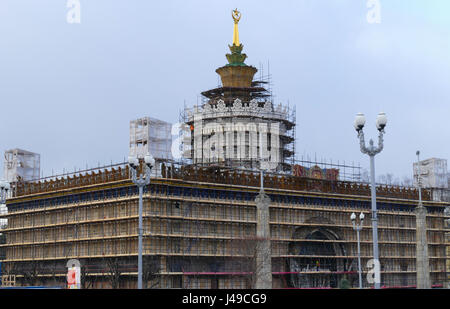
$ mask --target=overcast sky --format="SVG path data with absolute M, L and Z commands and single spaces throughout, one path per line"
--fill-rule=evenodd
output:
M 128 155 L 129 120 L 149 115 L 175 124 L 185 101 L 188 106 L 195 104 L 200 92 L 217 86 L 216 68 L 227 63 L 225 56 L 232 41 L 233 27 L 230 11 L 236 7 L 243 13 L 239 24 L 240 40 L 248 57 L 246 63 L 255 67 L 270 62 L 275 103 L 295 105 L 297 109 L 297 155 L 360 163 L 364 168 L 369 166 L 368 156 L 361 154 L 353 124 L 355 113 L 366 113 L 366 137 L 376 138 L 375 120 L 378 112 L 384 111 L 388 118 L 384 150 L 376 158 L 377 174 L 391 173 L 400 178 L 411 175 L 416 150 L 420 148 L 423 159 L 431 157 L 450 159 L 450 0 L 381 0 L 381 24 L 367 23 L 367 0 L 219 1 L 203 1 L 81 0 L 81 23 L 67 23 L 67 0 L 0 0 L 0 152 L 16 147 L 40 153 L 44 175 L 48 176 L 53 171 L 70 170 L 121 161 Z

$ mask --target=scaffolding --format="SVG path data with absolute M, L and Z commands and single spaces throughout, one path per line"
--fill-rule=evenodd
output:
M 186 162 L 206 166 L 218 165 L 236 168 L 259 169 L 261 160 L 267 160 L 274 163 L 275 171 L 289 171 L 295 159 L 295 139 L 296 111 L 295 106 L 275 105 L 272 90 L 271 74 L 265 75 L 261 66 L 259 79 L 251 80 L 251 87 L 240 85 L 244 82 L 236 78 L 238 86 L 223 85 L 219 83 L 217 88 L 202 92 L 201 102 L 190 108 L 185 107 L 180 113 L 179 120 L 185 127 L 183 134 L 183 155 Z
M 354 162 L 350 163 L 346 163 L 345 161 L 341 162 L 340 161 L 334 162 L 331 160 L 327 161 L 325 158 L 317 159 L 316 155 L 313 160 L 310 156 L 304 156 L 302 155 L 300 159 L 294 161 L 292 170 L 294 174 L 296 168 L 299 169 L 298 166 L 308 170 L 301 171 L 306 175 L 302 177 L 309 177 L 314 178 L 314 169 L 320 168 L 322 175 L 319 172 L 317 177 L 324 179 L 355 182 L 361 183 L 361 168 L 360 164 L 356 165 Z
M 38 179 L 40 176 L 40 155 L 32 152 L 16 148 L 9 150 L 5 151 L 4 156 L 4 176 L 7 182 L 26 181 L 30 181 Z
M 157 287 L 176 288 L 251 288 L 254 269 L 252 263 L 256 229 L 256 208 L 255 199 L 259 186 L 258 180 L 244 175 L 233 175 L 234 182 L 225 183 L 226 177 L 213 179 L 206 168 L 195 174 L 175 169 L 161 178 L 154 178 L 144 192 L 144 256 L 154 257 L 157 264 Z M 66 186 L 55 185 L 50 191 L 27 191 L 27 199 L 22 201 L 20 195 L 8 201 L 9 212 L 0 216 L 8 219 L 8 226 L 0 232 L 6 234 L 6 259 L 2 262 L 21 285 L 26 279 L 25 267 L 36 264 L 43 281 L 62 277 L 58 270 L 66 259 L 77 258 L 90 267 L 87 276 L 104 285 L 110 271 L 107 261 L 120 259 L 119 269 L 122 287 L 134 287 L 136 268 L 130 267 L 137 255 L 138 189 L 130 182 L 126 167 L 119 167 L 88 174 L 86 181 L 70 177 L 56 180 Z M 271 183 L 287 184 L 285 180 L 271 182 L 271 174 L 265 180 L 266 193 L 271 197 L 270 214 L 273 283 L 275 288 L 335 288 L 345 275 L 353 286 L 357 286 L 356 260 L 357 250 L 356 234 L 349 219 L 352 212 L 364 212 L 367 218 L 361 233 L 362 265 L 371 258 L 372 242 L 370 223 L 370 199 L 368 193 L 364 199 L 342 193 L 338 195 L 274 187 Z M 415 285 L 415 201 L 379 197 L 379 234 L 382 283 L 385 287 L 406 287 Z M 425 205 L 428 209 L 427 222 L 431 276 L 434 287 L 443 286 L 445 277 L 445 220 L 449 220 L 442 210 L 446 204 L 426 201 Z M 42 192 L 46 192 L 46 199 L 40 198 Z M 363 266 L 364 275 L 370 270 Z
M 422 187 L 429 188 L 449 189 L 449 176 L 447 168 L 447 160 L 445 159 L 430 158 L 430 159 L 420 161 L 419 163 L 413 163 L 414 177 L 414 185 L 417 186 L 418 167 L 420 166 L 420 171 L 421 183 Z
M 172 159 L 172 153 L 171 149 L 172 145 L 172 125 L 164 121 L 158 119 L 147 117 L 145 117 L 130 121 L 130 154 L 143 158 L 148 153 L 152 155 L 155 159 L 166 160 Z

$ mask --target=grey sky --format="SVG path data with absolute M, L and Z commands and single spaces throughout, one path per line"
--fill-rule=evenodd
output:
M 366 0 L 224 1 L 197 1 L 81 0 L 81 24 L 66 23 L 66 0 L 1 0 L 0 8 L 0 152 L 17 147 L 40 153 L 44 175 L 59 171 L 120 161 L 127 155 L 129 120 L 144 116 L 149 116 L 176 123 L 185 99 L 187 105 L 195 104 L 201 91 L 216 87 L 217 80 L 216 68 L 226 63 L 227 44 L 231 44 L 233 29 L 231 10 L 237 7 L 241 11 L 240 40 L 248 57 L 246 63 L 257 67 L 270 61 L 275 101 L 297 106 L 297 154 L 349 162 L 360 162 L 363 167 L 368 167 L 368 158 L 360 153 L 353 122 L 356 112 L 366 113 L 366 137 L 376 137 L 375 119 L 378 112 L 385 111 L 388 117 L 384 150 L 376 159 L 377 174 L 390 172 L 401 178 L 412 174 L 412 164 L 417 149 L 421 150 L 423 158 L 433 157 L 450 158 L 450 17 L 450 2 L 446 0 L 381 0 L 381 24 L 369 24 L 366 19 Z

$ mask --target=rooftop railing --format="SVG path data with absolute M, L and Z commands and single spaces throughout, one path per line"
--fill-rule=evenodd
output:
M 51 177 L 43 178 L 33 182 L 18 182 L 13 184 L 13 197 L 57 191 L 74 188 L 101 184 L 130 179 L 129 169 L 125 162 L 109 168 L 86 171 L 60 177 Z M 258 171 L 225 168 L 221 167 L 201 167 L 190 165 L 169 165 L 161 164 L 161 177 L 188 181 L 246 186 L 260 188 L 260 175 Z M 297 177 L 289 174 L 265 173 L 264 178 L 264 188 L 279 189 L 353 195 L 370 196 L 370 185 L 366 183 Z M 395 198 L 413 200 L 418 200 L 418 189 L 392 185 L 378 185 L 376 189 L 378 197 Z M 430 189 L 422 189 L 422 200 L 431 200 L 432 195 Z

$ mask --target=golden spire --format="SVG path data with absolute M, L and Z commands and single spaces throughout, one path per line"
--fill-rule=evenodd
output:
M 238 24 L 239 21 L 241 17 L 241 13 L 236 9 L 232 11 L 232 17 L 234 21 L 234 25 L 233 40 L 233 45 L 239 46 L 240 45 L 239 41 Z

